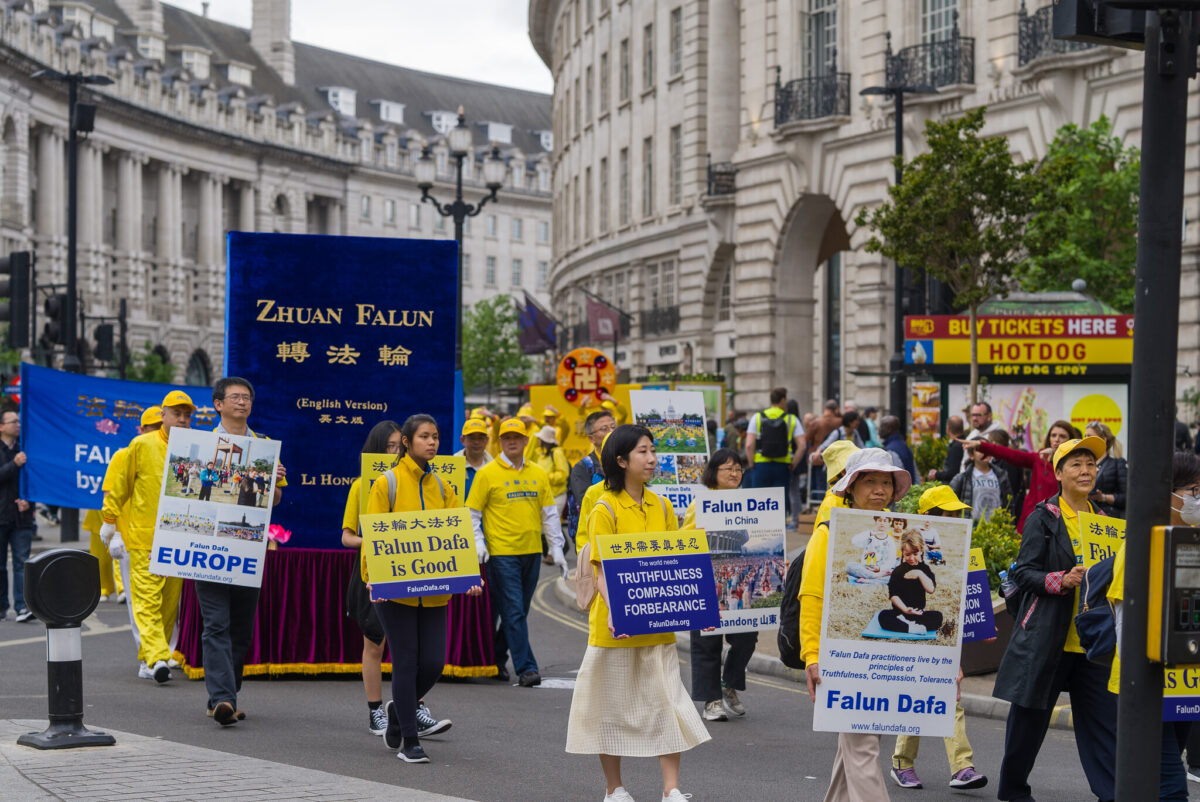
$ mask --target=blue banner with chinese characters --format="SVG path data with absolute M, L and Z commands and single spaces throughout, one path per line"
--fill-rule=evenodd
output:
M 169 391 L 178 389 L 187 392 L 198 408 L 192 419 L 195 428 L 213 428 L 217 420 L 212 404 L 211 388 L 178 386 L 93 377 L 21 363 L 21 446 L 29 459 L 21 472 L 21 497 L 49 505 L 83 509 L 99 509 L 104 501 L 100 487 L 111 456 L 136 436 L 141 414 L 146 407 L 158 405 Z
M 401 423 L 412 413 L 431 413 L 440 425 L 443 453 L 451 454 L 458 439 L 454 430 L 454 352 L 456 320 L 457 245 L 452 241 L 230 232 L 229 240 L 224 374 L 244 377 L 255 385 L 255 401 L 249 425 L 259 434 L 282 441 L 288 484 L 271 520 L 292 531 L 290 546 L 340 549 L 341 520 L 350 486 L 360 472 L 360 452 L 372 425 L 388 419 Z
M 613 626 L 617 635 L 636 635 L 715 628 L 721 624 L 712 563 L 707 537 L 702 529 L 673 532 L 601 535 L 597 539 L 605 577 Z

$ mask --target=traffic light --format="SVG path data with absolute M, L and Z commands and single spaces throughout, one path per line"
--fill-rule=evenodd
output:
M 32 253 L 27 251 L 12 252 L 6 257 L 0 258 L 0 297 L 8 297 L 8 302 L 0 302 L 0 321 L 9 322 L 8 347 L 17 349 L 27 347 L 30 343 L 31 281 Z
M 44 305 L 44 310 L 47 317 L 47 322 L 43 328 L 42 339 L 50 346 L 65 345 L 66 327 L 74 322 L 66 319 L 66 314 L 68 295 L 60 292 L 47 298 Z
M 104 323 L 96 326 L 94 331 L 95 343 L 93 355 L 97 360 L 105 362 L 112 362 L 115 356 L 114 339 L 114 326 L 109 323 Z

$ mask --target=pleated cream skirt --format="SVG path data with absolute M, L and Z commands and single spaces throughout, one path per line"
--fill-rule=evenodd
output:
M 710 736 L 681 680 L 676 644 L 672 643 L 639 647 L 606 647 L 588 646 L 576 681 L 569 717 L 566 752 L 578 754 L 603 754 L 627 757 L 652 757 L 686 751 L 709 740 Z

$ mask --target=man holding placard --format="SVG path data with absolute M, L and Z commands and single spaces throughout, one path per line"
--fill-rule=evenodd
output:
M 149 568 L 170 428 L 189 428 L 195 406 L 186 392 L 175 390 L 168 393 L 162 401 L 162 426 L 159 430 L 140 435 L 129 444 L 125 470 L 112 476 L 111 489 L 106 492 L 102 513 L 103 521 L 99 535 L 116 561 L 128 554 L 130 569 L 129 600 L 141 639 L 139 658 L 149 669 L 156 682 L 165 683 L 171 678 L 167 662 L 171 657 L 168 640 L 175 623 L 182 584 L 181 579 L 151 575 Z M 130 504 L 128 532 L 117 533 L 116 523 L 126 503 Z

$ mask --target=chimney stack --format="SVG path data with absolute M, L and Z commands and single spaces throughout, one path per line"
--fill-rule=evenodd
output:
M 290 0 L 253 0 L 252 9 L 251 45 L 271 68 L 275 70 L 287 85 L 293 85 L 295 80 L 294 69 L 294 53 L 290 35 Z

